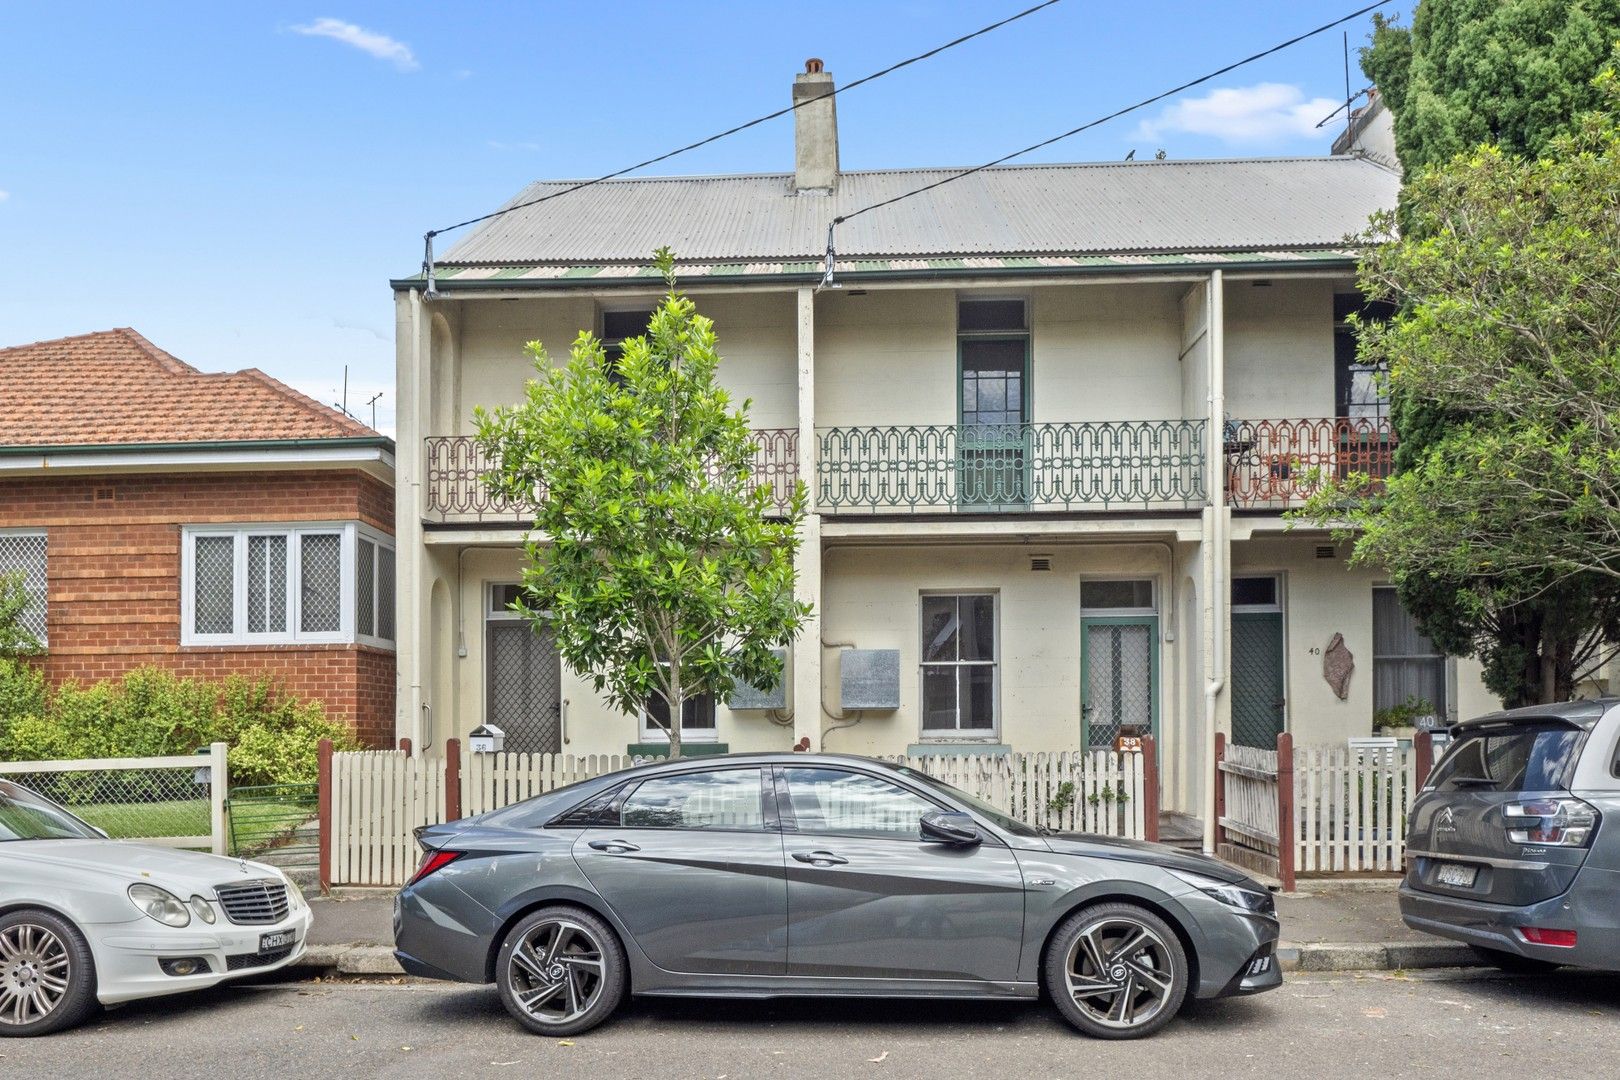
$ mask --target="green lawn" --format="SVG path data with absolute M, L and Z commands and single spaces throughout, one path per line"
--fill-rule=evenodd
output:
M 207 836 L 211 830 L 209 803 L 202 799 L 131 803 L 102 803 L 71 806 L 70 810 L 85 821 L 104 830 L 114 839 L 134 839 L 177 836 Z M 253 853 L 271 845 L 276 838 L 290 831 L 313 816 L 313 808 L 306 805 L 244 800 L 230 804 L 231 833 L 238 851 Z

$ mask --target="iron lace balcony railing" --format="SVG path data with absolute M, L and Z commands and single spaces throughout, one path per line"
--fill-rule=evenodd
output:
M 819 429 L 818 508 L 825 513 L 941 513 L 1120 510 L 1187 510 L 1205 504 L 1205 423 L 1197 420 L 1164 420 L 1014 424 L 836 427 Z
M 514 501 L 492 495 L 482 478 L 493 467 L 472 436 L 430 436 L 424 439 L 427 483 L 425 516 L 429 522 L 449 524 L 517 524 L 527 526 L 534 520 L 531 501 Z M 755 429 L 756 449 L 754 483 L 770 489 L 773 507 L 785 510 L 798 474 L 797 453 L 798 429 Z M 536 492 L 536 501 L 544 494 Z
M 1256 509 L 1287 509 L 1297 507 L 1326 480 L 1342 481 L 1355 473 L 1371 477 L 1374 490 L 1392 471 L 1396 438 L 1388 418 L 1337 417 L 1333 418 L 1232 420 L 1225 423 L 1223 435 L 1227 498 L 1233 507 Z

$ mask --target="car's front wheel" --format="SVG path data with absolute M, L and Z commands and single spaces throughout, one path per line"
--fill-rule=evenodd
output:
M 1185 997 L 1188 984 L 1188 962 L 1180 939 L 1162 918 L 1147 909 L 1128 903 L 1104 903 L 1080 910 L 1062 923 L 1051 939 L 1043 971 L 1045 989 L 1066 1021 L 1088 1035 L 1110 1039 L 1140 1038 L 1158 1031 L 1176 1015 Z
M 503 1004 L 518 1021 L 535 1034 L 565 1036 L 587 1031 L 604 1021 L 618 1007 L 627 985 L 625 953 L 611 927 L 596 915 L 578 908 L 559 906 L 540 909 L 523 918 L 508 933 L 497 956 L 496 979 Z
M 16 910 L 0 916 L 0 1037 L 24 1037 L 48 1034 L 83 1022 L 96 1009 L 94 961 L 87 942 L 73 924 L 52 913 L 40 910 Z

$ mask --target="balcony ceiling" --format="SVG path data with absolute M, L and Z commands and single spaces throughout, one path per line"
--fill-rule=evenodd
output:
M 1400 178 L 1382 167 L 1351 157 L 1036 165 L 992 168 L 840 225 L 837 240 L 839 258 L 923 259 L 958 256 L 1106 256 L 1341 248 L 1347 235 L 1360 231 L 1373 211 L 1394 206 Z M 843 172 L 833 195 L 794 194 L 791 174 L 633 179 L 606 182 L 488 221 L 442 256 L 442 266 L 600 266 L 645 264 L 656 247 L 668 244 L 684 262 L 820 260 L 830 219 L 949 176 L 958 169 Z M 516 205 L 565 188 L 576 181 L 543 181 L 528 186 L 505 205 Z

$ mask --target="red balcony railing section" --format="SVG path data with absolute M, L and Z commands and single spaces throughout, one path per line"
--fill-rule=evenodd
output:
M 1333 418 L 1230 420 L 1224 425 L 1223 438 L 1228 503 L 1237 508 L 1295 508 L 1327 480 L 1343 480 L 1358 473 L 1370 477 L 1374 485 L 1392 473 L 1395 436 L 1387 417 L 1337 417 Z
M 543 494 L 537 491 L 535 499 L 518 502 L 493 496 L 481 478 L 493 468 L 472 436 L 428 436 L 425 441 L 426 475 L 426 520 L 449 524 L 532 524 L 532 507 Z M 789 501 L 797 475 L 798 429 L 755 429 L 756 450 L 754 482 L 771 490 L 773 506 L 783 510 Z

